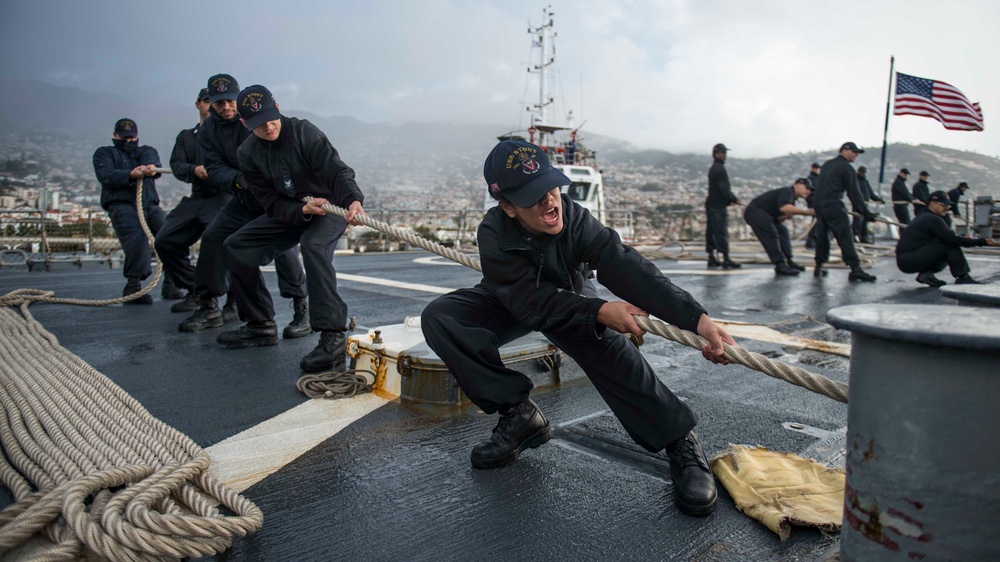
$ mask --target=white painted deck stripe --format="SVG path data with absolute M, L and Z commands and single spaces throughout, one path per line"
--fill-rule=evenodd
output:
M 384 286 L 441 294 L 451 293 L 454 289 L 428 285 L 402 282 L 373 277 L 342 273 L 337 272 L 337 280 L 345 280 Z
M 206 449 L 212 460 L 209 473 L 236 490 L 241 492 L 282 468 L 319 444 L 333 436 L 352 423 L 390 402 L 374 394 L 364 394 L 348 399 L 327 400 L 313 399 L 216 444 Z

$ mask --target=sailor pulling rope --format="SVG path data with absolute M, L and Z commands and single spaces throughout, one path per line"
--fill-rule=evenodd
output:
M 760 354 L 746 350 L 739 346 L 733 346 L 723 343 L 724 358 L 842 402 L 848 402 L 848 385 L 769 358 Z M 356 222 L 420 247 L 478 271 L 482 271 L 479 259 L 415 235 L 412 231 L 400 229 L 373 219 L 366 215 L 357 215 L 353 218 Z M 633 317 L 642 329 L 682 344 L 701 350 L 708 341 L 695 334 L 647 317 L 635 315 Z M 342 208 L 326 203 L 321 206 L 328 212 L 343 216 L 348 212 Z M 305 202 L 312 201 L 311 196 L 301 199 Z

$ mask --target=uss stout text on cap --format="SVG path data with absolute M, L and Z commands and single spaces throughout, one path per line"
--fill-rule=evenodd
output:
M 236 100 L 240 90 L 239 84 L 235 78 L 227 74 L 216 74 L 209 78 L 207 86 L 210 102 L 213 103 L 224 100 Z
M 237 99 L 237 106 L 240 116 L 243 120 L 247 129 L 252 130 L 269 121 L 278 120 L 281 116 L 273 96 L 267 88 L 261 85 L 252 85 L 242 90 Z
M 491 197 L 497 200 L 506 199 L 518 207 L 525 208 L 533 207 L 552 189 L 570 184 L 571 180 L 560 171 L 552 167 L 545 151 L 535 145 L 523 140 L 504 140 L 496 145 L 487 157 L 484 166 L 484 177 Z

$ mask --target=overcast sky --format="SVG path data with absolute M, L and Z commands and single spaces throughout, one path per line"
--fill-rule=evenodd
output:
M 258 82 L 271 88 L 286 114 L 300 109 L 326 116 L 345 115 L 369 122 L 448 121 L 496 124 L 507 130 L 527 127 L 524 104 L 537 100 L 537 85 L 526 82 L 531 47 L 528 24 L 539 25 L 546 4 L 555 11 L 558 80 L 553 92 L 589 131 L 626 140 L 639 147 L 707 153 L 716 141 L 730 145 L 733 157 L 767 157 L 838 146 L 847 139 L 869 148 L 881 146 L 891 54 L 899 72 L 949 82 L 984 108 L 985 132 L 947 131 L 933 119 L 898 115 L 890 119 L 889 142 L 926 143 L 1000 156 L 1000 82 L 996 58 L 1000 52 L 1000 2 L 993 0 L 799 1 L 779 0 L 711 1 L 520 0 L 212 1 L 10 0 L 4 3 L 0 34 L 0 75 L 114 93 L 125 99 L 156 104 L 190 104 L 211 73 L 230 72 L 244 87 Z

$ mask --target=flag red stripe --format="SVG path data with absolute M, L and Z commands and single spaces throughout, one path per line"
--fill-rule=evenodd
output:
M 931 80 L 930 98 L 914 93 L 904 94 L 899 93 L 900 86 L 897 84 L 894 115 L 913 115 L 933 118 L 943 124 L 946 129 L 959 130 L 983 130 L 984 123 L 982 111 L 978 103 L 972 103 L 961 91 L 947 83 Z M 912 86 L 912 81 L 906 85 Z M 916 78 L 907 76 L 907 79 Z

